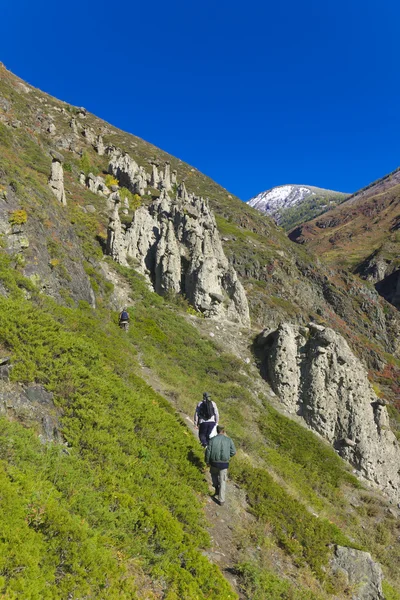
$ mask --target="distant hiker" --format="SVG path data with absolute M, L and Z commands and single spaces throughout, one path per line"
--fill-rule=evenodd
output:
M 205 463 L 210 466 L 210 472 L 213 485 L 215 489 L 215 495 L 220 505 L 225 504 L 225 497 L 227 476 L 230 458 L 236 454 L 236 450 L 232 439 L 225 435 L 225 430 L 223 426 L 217 426 L 217 436 L 211 438 L 207 447 L 205 455 Z
M 129 323 L 130 319 L 129 314 L 126 307 L 124 307 L 121 312 L 119 316 L 119 325 L 124 331 L 128 331 L 129 327 Z
M 219 418 L 218 409 L 215 402 L 211 400 L 210 394 L 204 391 L 202 401 L 197 404 L 194 416 L 194 425 L 199 428 L 199 438 L 203 447 L 207 447 L 211 434 L 216 424 L 218 424 Z

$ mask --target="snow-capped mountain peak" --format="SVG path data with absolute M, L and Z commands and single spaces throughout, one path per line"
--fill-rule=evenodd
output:
M 311 218 L 328 210 L 345 199 L 348 195 L 341 193 L 312 186 L 289 184 L 272 188 L 259 194 L 248 201 L 247 204 L 265 214 L 272 217 L 276 223 L 282 225 L 286 228 L 299 222 L 299 217 L 303 219 Z M 302 204 L 307 208 L 301 211 L 299 215 L 295 215 L 293 209 Z
M 299 185 L 283 185 L 270 189 L 259 194 L 247 202 L 249 205 L 258 210 L 273 217 L 278 223 L 279 221 L 281 211 L 292 207 L 302 202 L 308 196 L 315 194 L 310 187 Z

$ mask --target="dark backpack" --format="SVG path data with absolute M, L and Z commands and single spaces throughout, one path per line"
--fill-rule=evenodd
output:
M 215 414 L 214 407 L 211 400 L 207 399 L 208 400 L 203 400 L 201 406 L 200 405 L 199 416 L 204 420 L 208 420 L 214 416 Z
M 129 321 L 129 315 L 127 311 L 122 311 L 121 316 L 120 314 L 120 319 L 121 323 L 123 321 Z

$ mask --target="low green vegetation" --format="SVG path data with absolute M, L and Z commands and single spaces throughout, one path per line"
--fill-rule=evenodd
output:
M 0 297 L 2 320 L 0 343 L 13 357 L 13 379 L 22 382 L 38 382 L 54 393 L 56 405 L 62 412 L 63 433 L 69 448 L 43 446 L 23 427 L 0 419 L 2 447 L 0 462 L 3 498 L 7 496 L 1 537 L 0 590 L 9 597 L 64 598 L 69 594 L 102 598 L 135 598 L 135 576 L 147 576 L 154 586 L 163 585 L 167 599 L 220 597 L 228 599 L 235 597 L 218 571 L 201 555 L 200 548 L 208 545 L 200 496 L 206 489 L 201 471 L 201 455 L 197 444 L 168 404 L 131 371 L 135 351 L 106 312 L 95 312 L 83 305 L 78 309 L 62 308 L 48 298 L 36 295 L 32 287 L 33 301 L 24 300 L 17 277 L 13 285 L 8 285 L 13 275 L 3 263 L 0 278 L 12 295 L 8 298 Z

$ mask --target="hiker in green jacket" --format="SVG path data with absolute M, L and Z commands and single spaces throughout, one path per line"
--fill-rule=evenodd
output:
M 225 430 L 223 426 L 217 425 L 217 435 L 209 440 L 205 455 L 205 463 L 210 466 L 210 472 L 213 485 L 215 489 L 215 495 L 220 505 L 225 504 L 225 496 L 227 476 L 230 458 L 236 454 L 236 450 L 232 439 L 225 435 Z

